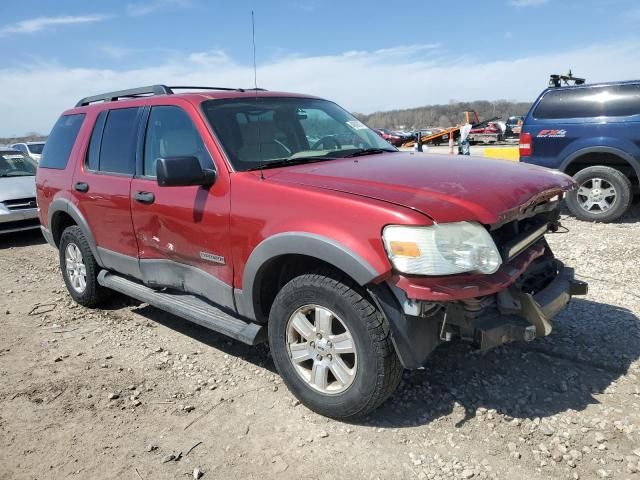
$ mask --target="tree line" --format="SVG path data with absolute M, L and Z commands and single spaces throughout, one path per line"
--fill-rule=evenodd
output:
M 405 109 L 375 112 L 370 114 L 354 113 L 355 116 L 369 126 L 375 128 L 404 129 L 408 130 L 421 129 L 428 127 L 440 127 L 445 128 L 461 124 L 465 122 L 464 111 L 477 111 L 480 121 L 496 117 L 504 120 L 511 116 L 526 115 L 531 105 L 527 102 L 518 102 L 507 100 L 499 100 L 493 101 L 479 100 L 470 102 L 460 102 L 452 101 L 445 105 L 434 105 Z

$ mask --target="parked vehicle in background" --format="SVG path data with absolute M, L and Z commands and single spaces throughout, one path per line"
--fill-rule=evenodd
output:
M 504 133 L 497 121 L 489 121 L 486 125 L 478 127 L 472 128 L 469 134 L 468 139 L 471 144 L 480 143 L 496 143 L 502 141 L 504 138 Z
M 506 128 L 505 131 L 505 138 L 518 138 L 521 132 L 522 126 L 524 122 L 524 116 L 510 116 L 505 123 Z
M 577 189 L 567 195 L 566 203 L 570 211 L 580 220 L 610 222 L 623 215 L 640 192 L 638 180 L 640 176 L 640 81 L 629 81 L 587 85 L 554 87 L 544 90 L 532 106 L 525 120 L 520 137 L 520 157 L 522 162 L 554 168 L 573 176 L 578 185 Z
M 36 198 L 35 177 L 37 165 L 35 161 L 21 152 L 11 149 L 0 149 L 0 234 L 36 229 L 40 228 Z
M 385 140 L 392 145 L 397 146 L 401 145 L 404 141 L 402 137 L 393 133 L 387 129 L 372 129 L 380 136 Z
M 84 98 L 60 117 L 49 137 L 36 178 L 42 230 L 49 243 L 59 250 L 60 268 L 70 296 L 82 306 L 96 307 L 113 289 L 251 345 L 268 340 L 275 366 L 291 392 L 313 411 L 332 417 L 362 416 L 378 407 L 397 388 L 404 368 L 420 368 L 437 345 L 456 338 L 484 349 L 550 334 L 553 318 L 574 295 L 586 294 L 586 284 L 575 280 L 572 271 L 555 258 L 544 236 L 559 229 L 559 200 L 573 185 L 571 178 L 542 168 L 479 158 L 450 159 L 445 156 L 400 152 L 335 103 L 305 95 L 238 89 L 214 89 L 180 94 L 177 88 L 158 85 Z
M 33 159 L 39 163 L 45 142 L 24 142 L 22 143 L 15 143 L 9 146 L 10 148 L 20 151 Z

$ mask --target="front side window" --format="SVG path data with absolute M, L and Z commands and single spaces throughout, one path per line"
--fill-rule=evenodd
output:
M 150 177 L 156 177 L 156 162 L 160 158 L 192 156 L 198 158 L 203 168 L 209 169 L 213 167 L 212 161 L 197 130 L 187 113 L 178 106 L 154 106 L 151 110 L 147 127 L 144 152 L 144 175 Z
M 287 97 L 258 97 L 215 100 L 205 101 L 202 106 L 204 113 L 235 169 L 241 171 L 307 161 L 330 160 L 369 152 L 398 151 L 350 114 L 332 102 L 318 99 Z
M 36 173 L 37 165 L 34 160 L 19 152 L 14 152 L 0 151 L 0 178 L 24 176 L 34 176 Z
M 38 154 L 38 155 L 42 153 L 44 147 L 44 143 L 35 143 L 33 144 L 29 144 L 28 147 L 31 154 Z

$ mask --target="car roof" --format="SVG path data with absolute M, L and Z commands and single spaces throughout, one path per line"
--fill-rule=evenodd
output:
M 568 85 L 557 87 L 549 87 L 542 92 L 544 93 L 551 91 L 560 91 L 570 89 L 570 90 L 581 89 L 585 89 L 597 87 L 627 85 L 640 84 L 640 80 L 628 80 L 624 81 L 620 81 L 604 82 L 588 84 L 574 85 Z

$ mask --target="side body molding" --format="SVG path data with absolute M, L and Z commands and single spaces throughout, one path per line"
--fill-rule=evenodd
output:
M 249 257 L 244 269 L 242 290 L 235 290 L 234 295 L 238 313 L 252 320 L 260 320 L 257 314 L 259 303 L 258 287 L 261 281 L 261 275 L 265 272 L 262 268 L 275 258 L 285 255 L 294 254 L 310 256 L 326 262 L 343 271 L 361 285 L 365 285 L 380 277 L 383 272 L 378 272 L 364 259 L 359 255 L 333 240 L 329 238 L 306 232 L 288 232 L 275 235 L 264 240 L 255 248 Z
M 87 240 L 98 265 L 104 268 L 105 266 L 102 260 L 93 235 L 86 220 L 75 205 L 69 200 L 65 198 L 58 198 L 51 203 L 48 210 L 48 228 L 53 239 L 54 232 L 53 229 L 53 221 L 54 215 L 58 212 L 64 212 L 71 216 L 75 222 L 82 230 Z M 57 245 L 53 244 L 53 246 L 57 248 Z

